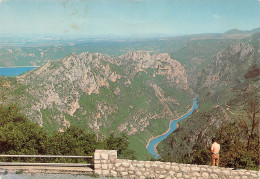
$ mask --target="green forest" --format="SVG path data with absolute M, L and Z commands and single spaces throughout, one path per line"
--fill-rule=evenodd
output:
M 46 131 L 37 124 L 33 123 L 21 114 L 19 108 L 15 105 L 10 105 L 6 106 L 0 105 L 0 154 L 19 155 L 80 155 L 93 156 L 95 149 L 118 150 L 118 158 L 122 158 L 135 159 L 134 151 L 128 149 L 129 142 L 127 136 L 123 134 L 119 136 L 112 134 L 104 140 L 97 140 L 96 135 L 81 128 L 72 126 L 67 128 L 64 132 L 60 132 L 56 131 L 51 133 Z M 10 162 L 14 161 L 23 162 L 74 162 L 82 163 L 87 162 L 81 159 L 39 158 L 2 158 L 1 161 Z

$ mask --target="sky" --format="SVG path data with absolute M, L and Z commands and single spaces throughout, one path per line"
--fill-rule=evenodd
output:
M 39 35 L 60 35 L 83 36 L 89 37 L 93 36 L 97 37 L 108 36 L 135 37 L 156 36 L 174 36 L 190 34 L 209 33 L 221 33 L 235 28 L 243 30 L 250 30 L 254 28 L 260 27 L 260 0 L 0 0 L 0 36 L 4 36 L 8 34 L 24 35 L 28 34 Z

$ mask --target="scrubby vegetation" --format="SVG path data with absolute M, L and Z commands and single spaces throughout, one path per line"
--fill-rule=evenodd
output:
M 260 162 L 259 157 L 260 137 L 259 132 L 259 124 L 260 120 L 259 115 L 259 101 L 250 101 L 246 106 L 244 110 L 238 115 L 233 115 L 233 120 L 227 121 L 217 130 L 216 134 L 217 142 L 221 144 L 220 159 L 220 167 L 239 168 L 244 168 L 248 169 L 259 170 L 259 166 Z M 211 160 L 210 145 L 210 137 L 212 137 L 212 133 L 206 133 L 210 136 L 207 140 L 205 137 L 198 138 L 189 153 L 186 144 L 181 141 L 184 152 L 179 152 L 178 155 L 174 155 L 169 151 L 163 153 L 161 161 L 166 161 L 184 163 L 188 163 L 204 165 L 210 165 Z M 179 143 L 178 139 L 172 138 L 168 143 L 173 146 Z M 160 146 L 160 151 L 165 150 L 165 146 Z M 204 116 L 205 119 L 208 118 L 210 119 L 213 116 Z M 222 116 L 219 117 L 223 118 Z
M 101 140 L 97 140 L 96 134 L 87 132 L 84 128 L 76 127 L 72 126 L 68 128 L 63 132 L 55 132 L 49 133 L 42 129 L 39 125 L 35 124 L 30 121 L 20 113 L 18 108 L 14 105 L 4 106 L 0 104 L 0 154 L 31 155 L 93 155 L 95 150 L 97 149 L 118 150 L 118 158 L 123 158 L 136 159 L 133 151 L 128 149 L 129 144 L 128 139 L 126 135 L 116 136 L 112 134 L 108 138 Z M 27 161 L 33 162 L 37 161 L 50 162 L 73 162 L 71 161 L 83 162 L 82 160 L 68 159 L 35 159 L 31 158 L 27 159 L 22 158 L 20 159 L 9 158 L 5 158 L 1 161 Z

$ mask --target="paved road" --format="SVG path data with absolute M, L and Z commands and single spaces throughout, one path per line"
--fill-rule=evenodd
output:
M 5 174 L 0 174 L 0 179 L 92 179 L 96 177 L 93 177 L 85 175 L 80 175 L 62 174 L 9 174 L 3 175 Z M 98 179 L 111 179 L 113 178 L 102 177 Z M 119 179 L 118 177 L 117 179 Z

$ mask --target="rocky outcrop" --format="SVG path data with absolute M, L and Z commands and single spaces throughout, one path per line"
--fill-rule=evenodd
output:
M 241 72 L 244 73 L 247 69 L 253 65 L 253 55 L 252 51 L 254 50 L 251 44 L 241 42 L 241 43 L 236 44 L 231 46 L 223 51 L 219 52 L 216 56 L 211 65 L 205 69 L 199 74 L 197 88 L 201 89 L 204 88 L 213 88 L 223 86 L 227 86 L 234 82 L 235 81 L 241 76 Z
M 184 68 L 178 61 L 171 59 L 169 55 L 165 53 L 161 54 L 151 54 L 142 50 L 135 52 L 130 52 L 117 58 L 113 58 L 97 53 L 91 53 L 85 52 L 78 55 L 73 54 L 63 59 L 52 61 L 30 72 L 18 77 L 18 81 L 22 84 L 28 87 L 26 90 L 32 98 L 27 98 L 23 100 L 27 105 L 24 111 L 29 118 L 36 121 L 42 126 L 50 125 L 62 131 L 65 128 L 71 125 L 72 118 L 78 124 L 84 125 L 97 133 L 101 132 L 100 128 L 112 129 L 121 132 L 125 132 L 129 135 L 145 132 L 150 125 L 155 125 L 156 120 L 165 119 L 160 125 L 167 127 L 169 121 L 181 114 L 180 110 L 185 109 L 192 100 L 180 103 L 181 95 L 174 96 L 170 89 L 174 90 L 180 94 L 191 96 L 193 92 L 188 86 L 186 73 Z M 151 100 L 153 104 L 151 108 Z
M 140 71 L 144 71 L 149 68 L 157 70 L 154 72 L 154 76 L 157 75 L 166 76 L 167 80 L 169 81 L 176 86 L 183 89 L 187 90 L 188 88 L 187 78 L 184 67 L 177 61 L 171 58 L 168 53 L 156 54 L 151 55 L 151 54 L 145 51 L 138 51 L 136 52 L 130 52 L 120 57 L 119 56 L 118 63 L 121 65 L 131 64 L 134 65 L 133 68 L 134 74 Z

